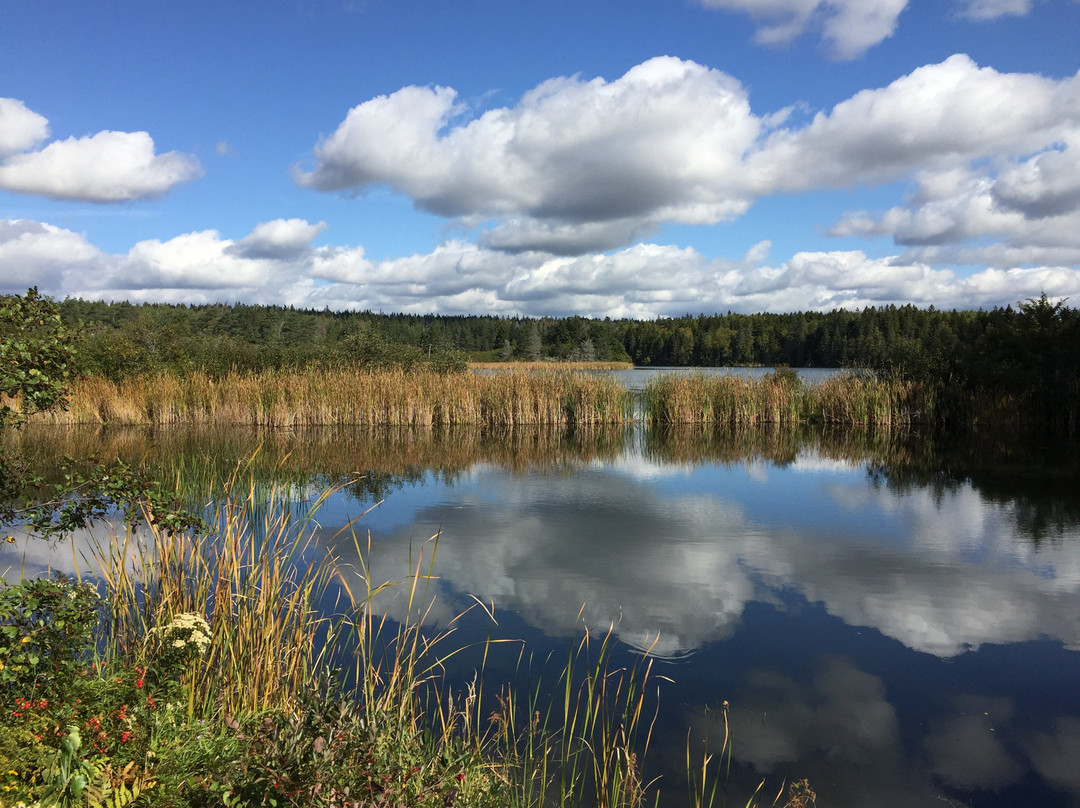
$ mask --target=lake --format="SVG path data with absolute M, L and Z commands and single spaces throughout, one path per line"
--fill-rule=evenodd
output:
M 734 755 L 721 789 L 728 804 L 741 806 L 764 776 L 769 802 L 785 778 L 807 778 L 824 806 L 1068 806 L 1080 801 L 1080 490 L 1076 447 L 1010 435 L 945 440 L 916 435 L 765 431 L 744 434 L 636 427 L 565 434 L 539 430 L 497 436 L 482 431 L 218 432 L 120 430 L 28 431 L 22 438 L 41 458 L 64 451 L 146 457 L 151 464 L 187 455 L 215 458 L 226 469 L 262 444 L 268 468 L 287 455 L 300 491 L 357 470 L 367 476 L 335 495 L 318 515 L 328 545 L 339 528 L 379 501 L 355 526 L 371 540 L 375 579 L 399 579 L 431 537 L 439 533 L 435 583 L 444 616 L 476 599 L 493 604 L 496 626 L 476 609 L 460 629 L 462 643 L 493 636 L 521 640 L 537 660 L 562 653 L 583 630 L 615 629 L 622 661 L 651 649 L 660 703 L 646 774 L 662 776 L 662 804 L 681 804 L 686 750 L 719 749 L 721 705 L 726 701 Z M 0 572 L 70 565 L 71 548 L 18 543 L 0 550 Z M 486 681 L 511 676 L 519 645 L 489 659 Z M 467 678 L 474 653 L 452 675 Z M 337 551 L 348 559 L 350 545 L 338 539 Z

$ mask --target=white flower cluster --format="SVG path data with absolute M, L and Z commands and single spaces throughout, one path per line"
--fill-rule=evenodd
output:
M 183 649 L 189 646 L 194 646 L 200 655 L 204 655 L 209 648 L 211 640 L 210 626 L 202 615 L 191 613 L 182 613 L 175 616 L 170 623 L 162 627 L 157 627 L 152 630 L 153 634 L 160 636 L 162 643 L 178 649 Z

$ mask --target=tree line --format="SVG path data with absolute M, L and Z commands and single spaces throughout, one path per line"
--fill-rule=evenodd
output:
M 653 320 L 501 317 L 482 315 L 425 315 L 305 310 L 290 307 L 235 304 L 187 305 L 112 303 L 67 299 L 58 304 L 65 326 L 81 331 L 78 372 L 116 379 L 142 373 L 200 371 L 217 374 L 351 363 L 410 367 L 427 363 L 447 371 L 463 369 L 466 360 L 567 360 L 628 361 L 640 366 L 767 366 L 864 368 L 923 381 L 936 386 L 945 405 L 951 396 L 989 393 L 1021 398 L 1054 419 L 1075 420 L 1080 394 L 1080 312 L 1043 297 L 991 310 L 942 310 L 905 305 L 825 312 L 703 314 Z

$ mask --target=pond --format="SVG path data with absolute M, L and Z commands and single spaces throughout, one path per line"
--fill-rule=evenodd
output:
M 1080 490 L 1076 447 L 1001 436 L 945 440 L 916 435 L 764 432 L 737 434 L 637 427 L 572 434 L 453 432 L 280 433 L 99 431 L 25 434 L 40 456 L 63 451 L 163 458 L 192 454 L 232 464 L 262 445 L 268 469 L 286 454 L 306 490 L 355 470 L 367 476 L 336 494 L 318 514 L 325 538 L 378 502 L 355 526 L 370 541 L 375 579 L 399 579 L 431 537 L 439 534 L 434 583 L 448 612 L 474 597 L 494 607 L 495 626 L 481 613 L 463 625 L 462 643 L 494 636 L 522 640 L 538 660 L 561 651 L 586 626 L 599 632 L 612 625 L 626 660 L 650 650 L 660 693 L 647 774 L 663 776 L 663 799 L 679 805 L 686 754 L 718 747 L 723 702 L 727 702 L 733 761 L 721 788 L 729 804 L 741 806 L 764 776 L 770 800 L 785 779 L 807 778 L 824 806 L 1066 806 L 1080 801 Z M 34 569 L 71 559 L 71 547 L 52 557 L 42 545 L 5 545 L 0 570 Z M 489 660 L 488 680 L 513 669 L 516 648 Z

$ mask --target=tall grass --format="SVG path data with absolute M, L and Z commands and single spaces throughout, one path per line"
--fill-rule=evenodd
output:
M 214 531 L 208 535 L 165 532 L 153 526 L 130 529 L 95 546 L 92 572 L 105 584 L 107 658 L 137 658 L 141 646 L 156 626 L 163 626 L 180 613 L 204 614 L 212 630 L 212 646 L 204 665 L 191 671 L 187 683 L 193 698 L 203 699 L 198 711 L 201 716 L 221 709 L 230 714 L 275 709 L 294 710 L 301 692 L 312 687 L 328 648 L 320 642 L 329 625 L 319 610 L 319 601 L 336 571 L 333 560 L 316 548 L 314 515 L 330 493 L 329 489 L 297 520 L 276 489 L 263 493 L 251 482 L 246 492 L 234 485 L 218 499 L 210 519 Z M 192 702 L 188 714 L 197 711 Z
M 96 377 L 80 378 L 72 386 L 68 411 L 35 414 L 37 423 L 135 425 L 240 425 L 276 428 L 315 426 L 398 426 L 421 427 L 476 425 L 512 430 L 530 424 L 564 428 L 634 421 L 634 398 L 612 377 L 539 363 L 540 367 L 485 373 L 443 374 L 431 371 L 314 369 L 211 376 L 196 372 L 185 375 L 159 374 L 115 382 Z M 1033 423 L 1036 416 L 1029 403 L 1007 392 L 982 389 L 944 394 L 927 383 L 852 373 L 805 386 L 792 374 L 777 373 L 762 377 L 695 375 L 664 375 L 649 382 L 642 396 L 643 416 L 648 423 L 698 423 L 721 426 L 824 424 L 828 425 L 890 427 L 918 425 L 1016 426 Z
M 232 375 L 217 379 L 197 372 L 181 376 L 162 374 L 115 383 L 99 378 L 83 378 L 73 383 L 68 411 L 38 416 L 57 423 L 155 424 L 231 424 L 280 428 L 316 425 L 387 425 L 421 427 L 469 424 L 509 428 L 524 425 L 546 424 L 562 427 L 627 422 L 631 416 L 631 397 L 612 377 L 563 371 L 441 374 L 436 372 L 391 370 L 364 372 L 341 370 L 310 370 Z
M 787 427 L 809 424 L 900 427 L 925 422 L 933 413 L 923 387 L 914 383 L 849 374 L 831 378 L 814 385 L 806 385 L 781 375 L 752 378 L 728 376 L 663 376 L 650 381 L 643 394 L 645 417 L 649 423 L 688 423 L 742 428 L 775 425 Z

